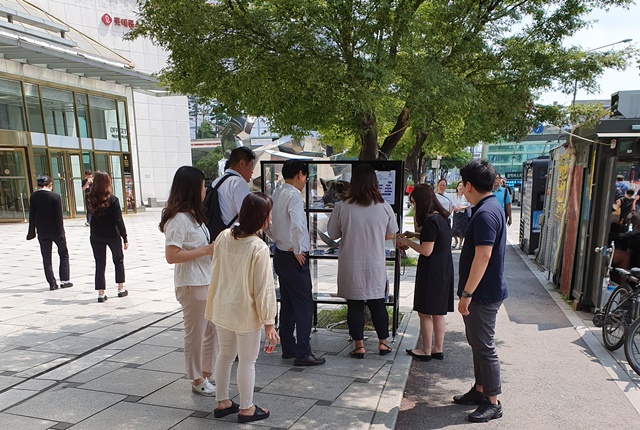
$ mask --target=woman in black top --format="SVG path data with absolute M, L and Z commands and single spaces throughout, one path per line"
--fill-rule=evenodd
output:
M 407 353 L 417 359 L 424 361 L 429 361 L 433 358 L 443 360 L 443 345 L 446 326 L 445 315 L 453 310 L 454 296 L 454 284 L 453 263 L 451 251 L 451 229 L 448 222 L 449 212 L 442 207 L 432 189 L 428 186 L 416 187 L 410 197 L 415 206 L 415 218 L 417 226 L 420 230 L 420 243 L 412 242 L 405 233 L 398 240 L 398 245 L 402 247 L 410 247 L 420 254 L 417 268 L 414 297 L 414 310 L 418 312 L 420 320 L 420 334 L 422 338 L 422 349 L 406 349 Z
M 106 261 L 106 246 L 110 248 L 115 266 L 116 282 L 118 286 L 118 297 L 124 297 L 129 294 L 124 287 L 125 277 L 123 258 L 122 241 L 124 242 L 124 249 L 128 250 L 128 243 L 126 229 L 123 221 L 120 203 L 118 198 L 112 194 L 112 186 L 111 179 L 106 172 L 96 171 L 93 176 L 93 183 L 87 199 L 88 205 L 92 215 L 92 220 L 90 224 L 90 240 L 96 264 L 95 279 L 95 288 L 98 292 L 98 302 L 104 302 L 108 298 L 105 293 L 106 285 L 105 275 Z

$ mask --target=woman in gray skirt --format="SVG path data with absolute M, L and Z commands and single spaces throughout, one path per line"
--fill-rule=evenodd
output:
M 354 171 L 346 199 L 336 205 L 328 222 L 328 234 L 333 240 L 341 238 L 338 261 L 338 296 L 347 300 L 347 322 L 350 334 L 355 343 L 355 348 L 349 355 L 355 358 L 363 359 L 365 354 L 364 341 L 364 308 L 365 304 L 369 307 L 379 342 L 378 349 L 380 355 L 388 354 L 392 350 L 387 344 L 388 332 L 388 316 L 385 304 L 385 292 L 387 283 L 385 257 L 385 241 L 395 238 L 398 228 L 394 213 L 390 205 L 384 201 L 378 189 L 378 183 L 374 168 L 367 164 L 360 164 Z

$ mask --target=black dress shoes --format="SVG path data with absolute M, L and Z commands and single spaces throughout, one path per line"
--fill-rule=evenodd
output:
M 503 412 L 501 403 L 493 404 L 490 402 L 488 398 L 485 398 L 483 402 L 475 411 L 468 415 L 468 420 L 472 422 L 487 422 L 493 419 L 501 418 L 503 416 Z
M 290 359 L 295 357 L 295 354 L 293 353 L 284 353 L 283 351 L 282 356 L 282 358 L 285 359 Z
M 300 359 L 301 358 L 295 358 L 294 361 L 294 366 L 316 366 L 320 365 L 325 364 L 326 361 L 324 357 L 316 357 L 313 355 L 309 355 L 308 357 Z
M 69 282 L 65 282 L 67 283 L 62 283 L 60 284 L 60 288 L 68 288 L 73 287 L 73 283 Z
M 59 288 L 58 285 L 54 285 L 56 286 L 50 286 L 50 290 L 55 290 Z

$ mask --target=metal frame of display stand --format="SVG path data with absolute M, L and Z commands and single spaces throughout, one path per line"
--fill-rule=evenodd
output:
M 312 239 L 314 236 L 311 231 L 311 216 L 315 213 L 323 213 L 330 214 L 333 208 L 311 208 L 311 182 L 314 178 L 311 174 L 311 166 L 318 165 L 349 165 L 352 173 L 357 165 L 364 163 L 371 165 L 377 171 L 395 171 L 394 202 L 391 206 L 395 214 L 399 229 L 402 231 L 404 180 L 404 161 L 387 161 L 327 160 L 318 161 L 312 160 L 301 160 L 308 164 L 310 168 L 309 180 L 305 188 L 305 211 L 307 218 L 307 223 Z M 386 261 L 394 261 L 393 282 L 393 295 L 388 294 L 384 305 L 393 307 L 392 320 L 392 337 L 395 338 L 399 324 L 400 265 L 401 261 L 400 253 L 395 249 L 392 256 L 386 257 Z M 271 196 L 272 192 L 265 191 L 269 182 L 273 191 L 276 181 L 273 172 L 268 172 L 270 167 L 283 165 L 285 161 L 261 161 L 262 191 Z M 314 330 L 317 330 L 318 304 L 346 304 L 346 300 L 333 295 L 327 296 L 320 296 L 314 293 L 313 297 L 314 307 L 314 318 L 313 322 Z M 337 261 L 338 254 L 330 254 L 314 255 L 313 248 L 309 254 L 309 260 L 317 260 L 328 259 Z M 267 181 L 268 173 L 271 180 Z

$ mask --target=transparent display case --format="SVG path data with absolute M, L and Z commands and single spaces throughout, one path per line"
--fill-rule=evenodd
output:
M 336 203 L 343 199 L 350 183 L 352 171 L 361 161 L 310 161 L 307 186 L 302 192 L 310 238 L 309 263 L 313 286 L 313 295 L 315 308 L 314 326 L 317 326 L 317 305 L 347 303 L 344 299 L 337 297 L 337 274 L 339 250 L 339 241 L 334 241 L 327 235 L 327 222 Z M 402 226 L 402 205 L 404 186 L 404 163 L 400 161 L 367 161 L 376 171 L 381 192 L 386 201 L 390 204 L 395 214 L 399 226 Z M 398 325 L 398 320 L 400 277 L 400 257 L 395 248 L 395 241 L 388 240 L 386 244 L 386 259 L 388 287 L 386 297 L 386 305 L 393 308 L 392 334 L 395 338 Z M 273 192 L 285 183 L 281 173 L 284 161 L 261 161 L 262 191 L 271 196 Z M 276 245 L 270 243 L 272 251 Z

